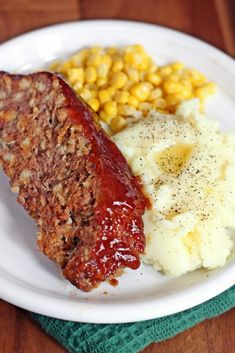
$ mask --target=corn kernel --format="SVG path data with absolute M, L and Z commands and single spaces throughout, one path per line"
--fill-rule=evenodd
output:
M 97 87 L 96 83 L 85 83 L 84 86 L 84 88 L 86 88 L 90 90 L 96 90 L 97 88 Z
M 97 112 L 99 109 L 100 104 L 98 100 L 99 99 L 92 98 L 88 100 L 88 103 L 95 112 Z
M 117 107 L 117 112 L 118 114 L 123 116 L 124 114 L 125 116 L 125 105 L 123 104 L 118 104 Z
M 145 81 L 145 77 L 146 75 L 144 71 L 140 71 L 142 72 L 139 72 L 139 75 L 140 81 Z
M 137 110 L 133 107 L 129 105 L 124 105 L 118 104 L 117 107 L 117 112 L 119 115 L 126 116 L 134 116 L 134 115 L 136 111 Z
M 134 49 L 138 52 L 143 53 L 145 53 L 145 51 L 142 45 L 140 44 L 135 44 L 131 47 Z
M 179 82 L 167 80 L 168 81 L 164 82 L 163 87 L 165 93 L 167 94 L 171 94 L 178 93 L 182 90 L 182 86 Z
M 167 101 L 165 100 L 166 99 L 160 98 L 154 101 L 154 106 L 155 104 L 156 108 L 159 108 L 163 109 L 167 107 Z
M 112 57 L 111 59 L 110 55 L 104 54 L 101 59 L 101 64 L 105 64 L 109 69 L 112 65 Z
M 143 82 L 144 83 L 138 83 L 132 86 L 131 90 L 131 94 L 135 96 L 138 99 L 143 102 L 144 101 L 147 99 L 150 93 L 150 89 L 148 85 L 147 84 Z
M 166 97 L 168 107 L 175 107 L 181 103 L 182 99 L 180 95 L 174 94 L 176 95 L 170 95 Z
M 170 112 L 168 108 L 163 109 L 159 108 L 157 108 L 157 111 L 162 114 L 169 114 Z
M 82 55 L 79 54 L 81 53 L 76 53 L 78 54 L 73 55 L 70 60 L 72 68 L 73 67 L 82 67 L 85 59 L 84 59 Z
M 122 104 L 126 104 L 129 96 L 129 92 L 125 91 L 124 92 L 120 91 L 116 91 L 115 96 L 114 94 L 114 99 L 117 103 Z
M 94 67 L 87 67 L 85 70 L 85 81 L 89 83 L 94 83 L 96 81 L 97 77 L 97 72 Z
M 82 68 L 72 68 L 68 70 L 67 75 L 68 79 L 71 83 L 72 84 L 76 82 L 78 82 L 83 83 L 84 81 L 84 69 Z
M 195 88 L 194 92 L 195 96 L 201 99 L 207 98 L 210 95 L 216 92 L 216 85 L 212 82 L 205 84 L 199 87 Z
M 149 73 L 156 73 L 158 69 L 158 67 L 155 63 L 151 62 L 153 63 L 150 63 L 148 70 Z
M 187 99 L 189 99 L 191 97 L 192 93 L 192 84 L 188 81 L 181 81 L 182 83 L 182 88 L 180 92 L 179 91 L 179 96 L 182 97 L 182 100 Z
M 149 57 L 145 56 L 143 56 L 143 58 L 141 62 L 137 65 L 137 69 L 143 71 L 148 69 L 149 65 L 150 62 Z
M 114 60 L 112 67 L 112 71 L 115 73 L 116 73 L 122 70 L 124 66 L 123 61 L 121 59 L 118 59 Z
M 140 60 L 141 62 L 141 55 L 139 55 L 135 54 L 135 53 L 132 48 L 130 50 L 130 47 L 127 47 L 124 54 L 124 59 L 125 63 L 126 63 L 130 65 L 135 67 L 138 63 Z
M 101 88 L 106 86 L 107 84 L 107 78 L 101 77 L 99 78 L 98 78 L 96 82 L 97 86 L 97 87 Z
M 90 52 L 90 50 L 88 49 L 82 49 L 84 50 L 80 50 L 77 54 L 76 52 L 71 58 L 72 63 L 74 66 L 82 64 L 87 58 L 89 56 Z
M 64 74 L 66 74 L 68 70 L 72 67 L 72 63 L 69 59 L 68 61 L 66 61 L 60 64 L 58 68 L 58 71 Z
M 149 87 L 150 91 L 154 89 L 155 88 L 153 84 L 149 82 L 145 81 L 144 83 Z
M 101 53 L 103 50 L 100 46 L 94 46 L 90 48 L 90 52 L 93 54 Z
M 100 90 L 98 94 L 98 98 L 99 98 L 101 104 L 103 104 L 109 101 L 110 101 L 111 98 L 109 92 L 107 90 L 103 89 L 104 90 Z
M 123 87 L 122 90 L 125 91 L 130 91 L 131 86 L 132 88 L 133 82 L 131 81 L 129 79 Z
M 129 95 L 127 102 L 129 105 L 135 108 L 137 108 L 139 103 L 139 101 L 135 96 L 131 95 Z
M 79 82 L 76 82 L 76 83 L 72 85 L 74 90 L 78 92 L 78 93 L 82 90 L 83 86 L 83 84 Z
M 125 69 L 125 71 L 127 74 L 130 80 L 134 83 L 140 82 L 139 81 L 140 77 L 139 72 L 135 69 L 132 68 L 128 66 Z
M 107 64 L 106 63 L 102 63 L 97 69 L 98 78 L 99 77 L 103 78 L 107 77 L 109 70 L 109 68 Z
M 149 96 L 148 99 L 149 101 L 153 101 L 161 97 L 163 93 L 161 89 L 159 88 L 157 88 L 151 91 Z
M 89 89 L 85 88 L 83 88 L 80 94 L 82 98 L 86 101 L 89 101 L 87 100 L 91 99 L 91 93 Z
M 174 62 L 171 64 L 171 69 L 172 67 L 173 71 L 179 71 L 183 69 L 184 68 L 184 64 L 180 62 Z
M 150 60 L 147 54 L 143 51 L 138 51 L 134 50 L 137 49 L 132 47 L 127 47 L 124 54 L 124 59 L 125 63 L 130 65 L 139 70 L 145 70 L 148 68 L 150 61 Z
M 113 116 L 115 116 L 117 113 L 117 103 L 112 101 L 108 101 L 110 102 L 106 102 L 103 107 L 104 112 L 108 115 Z
M 168 75 L 172 74 L 172 67 L 168 66 L 170 65 L 165 65 L 167 66 L 164 66 L 159 69 L 159 74 L 163 76 L 168 76 Z
M 107 114 L 103 111 L 100 111 L 99 115 L 102 120 L 109 125 L 110 125 L 111 121 L 113 118 L 114 117 Z
M 179 82 L 184 86 L 189 86 L 187 87 L 193 88 L 193 85 L 190 80 L 186 79 L 183 77 L 181 78 L 180 78 Z
M 117 53 L 117 48 L 115 47 L 110 47 L 108 48 L 107 49 L 107 53 L 112 56 Z
M 161 76 L 156 73 L 148 73 L 146 76 L 146 80 L 155 85 L 156 86 L 160 85 L 162 81 L 162 80 Z
M 91 98 L 97 98 L 98 93 L 97 89 L 92 89 L 90 90 L 91 96 Z
M 121 116 L 117 116 L 115 117 L 111 120 L 110 127 L 113 133 L 116 133 L 120 131 L 125 127 L 127 123 L 125 119 Z
M 101 55 L 99 54 L 93 54 L 89 56 L 86 61 L 86 65 L 89 66 L 93 66 L 98 67 L 101 63 Z
M 152 109 L 153 107 L 153 105 L 151 103 L 143 102 L 139 104 L 138 109 L 145 111 L 148 111 Z
M 115 74 L 114 74 L 112 78 L 112 85 L 118 89 L 122 88 L 125 84 L 127 81 L 127 77 L 124 73 L 120 72 L 119 72 Z
M 203 88 L 201 87 L 199 87 L 194 90 L 194 95 L 199 98 L 202 99 L 206 98 L 205 97 L 205 92 Z
M 180 80 L 182 76 L 181 75 L 181 74 L 175 72 L 171 74 L 166 78 L 170 81 L 175 81 L 175 82 Z
M 108 86 L 110 87 L 107 87 L 107 90 L 111 98 L 112 97 L 115 95 L 116 89 L 116 88 L 112 86 Z
M 208 90 L 210 94 L 212 94 L 216 93 L 217 89 L 217 85 L 213 82 L 208 82 L 206 85 Z
M 199 86 L 205 83 L 206 81 L 206 77 L 201 73 L 194 69 L 188 69 L 190 70 L 185 70 L 185 74 L 189 77 L 188 78 L 194 86 Z

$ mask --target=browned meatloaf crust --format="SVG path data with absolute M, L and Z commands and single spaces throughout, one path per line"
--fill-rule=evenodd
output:
M 0 164 L 10 179 L 12 190 L 18 194 L 18 200 L 35 220 L 39 228 L 38 237 L 38 248 L 52 260 L 61 265 L 65 277 L 76 286 L 85 291 L 89 291 L 111 275 L 115 275 L 118 269 L 126 267 L 137 268 L 140 263 L 139 255 L 143 252 L 145 244 L 142 216 L 145 208 L 145 200 L 137 180 L 133 176 L 122 154 L 94 121 L 95 115 L 64 81 L 58 75 L 46 72 L 37 73 L 29 75 L 11 75 L 0 71 Z

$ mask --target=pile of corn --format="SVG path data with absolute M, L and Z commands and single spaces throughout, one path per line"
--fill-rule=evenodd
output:
M 138 119 L 147 115 L 150 110 L 154 109 L 164 113 L 174 113 L 177 107 L 182 101 L 196 97 L 200 98 L 202 110 L 203 108 L 204 100 L 216 91 L 216 86 L 213 82 L 208 82 L 205 76 L 196 70 L 185 67 L 183 63 L 179 62 L 175 62 L 162 66 L 157 66 L 141 45 L 132 45 L 124 48 L 108 47 L 109 48 L 92 47 L 81 50 L 66 60 L 62 62 L 53 63 L 49 69 L 63 74 L 71 85 L 93 109 L 97 112 L 99 119 L 107 124 L 111 130 L 111 134 L 119 131 L 134 119 Z

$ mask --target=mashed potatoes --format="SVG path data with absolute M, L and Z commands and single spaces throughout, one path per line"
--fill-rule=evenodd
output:
M 233 246 L 229 233 L 231 229 L 235 228 L 235 139 L 233 135 L 228 133 L 222 133 L 217 122 L 209 120 L 204 116 L 199 115 L 197 99 L 180 106 L 175 116 L 171 115 L 166 116 L 154 113 L 112 137 L 127 159 L 132 168 L 135 175 L 140 175 L 144 184 L 144 188 L 152 203 L 152 208 L 145 213 L 144 217 L 145 231 L 147 242 L 143 261 L 153 265 L 155 269 L 176 276 L 203 267 L 211 269 L 219 266 L 223 266 Z

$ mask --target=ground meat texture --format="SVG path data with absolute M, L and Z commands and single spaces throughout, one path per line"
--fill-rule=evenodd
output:
M 18 193 L 18 200 L 35 220 L 39 228 L 38 237 L 38 248 L 52 260 L 61 265 L 65 277 L 76 286 L 85 291 L 89 291 L 102 281 L 113 276 L 121 269 L 127 267 L 134 269 L 138 268 L 140 263 L 140 255 L 144 250 L 145 242 L 142 217 L 146 202 L 137 179 L 133 177 L 130 169 L 120 151 L 95 122 L 96 116 L 65 82 L 60 76 L 46 72 L 37 73 L 29 75 L 11 75 L 1 71 L 0 76 L 0 164 L 10 179 L 12 191 Z

